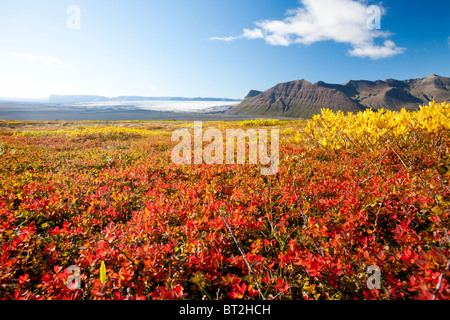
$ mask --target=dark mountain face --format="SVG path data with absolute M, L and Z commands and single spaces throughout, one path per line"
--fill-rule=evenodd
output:
M 244 99 L 244 100 L 248 99 L 247 100 L 256 96 L 260 94 L 261 93 L 263 92 L 255 90 L 250 90 L 250 91 L 246 96 Z
M 298 80 L 279 84 L 268 90 L 263 92 L 252 90 L 241 103 L 229 110 L 228 112 L 234 114 L 238 113 L 308 118 L 320 113 L 321 108 L 328 108 L 334 111 L 356 112 L 371 108 L 375 110 L 382 108 L 392 110 L 399 110 L 403 108 L 410 110 L 415 110 L 421 105 L 433 100 L 437 102 L 450 101 L 450 78 L 432 75 L 424 78 L 407 80 L 403 81 L 392 79 L 372 81 L 360 80 L 351 80 L 344 84 L 330 84 L 320 81 L 314 84 L 304 80 Z

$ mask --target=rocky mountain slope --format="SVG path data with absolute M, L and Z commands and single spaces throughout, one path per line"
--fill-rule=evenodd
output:
M 433 74 L 425 78 L 402 80 L 389 79 L 382 81 L 351 80 L 343 84 L 331 84 L 320 81 L 314 84 L 304 80 L 299 80 L 278 84 L 270 89 L 263 92 L 251 90 L 242 102 L 228 111 L 231 114 L 252 114 L 308 118 L 320 113 L 321 108 L 328 108 L 334 111 L 357 112 L 368 108 L 377 109 L 383 108 L 391 110 L 399 110 L 403 108 L 410 110 L 415 110 L 421 105 L 433 100 L 437 102 L 450 101 L 450 78 Z

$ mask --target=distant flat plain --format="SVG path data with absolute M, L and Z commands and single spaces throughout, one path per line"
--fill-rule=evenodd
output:
M 265 118 L 288 119 L 294 119 L 292 118 L 267 116 L 263 115 L 247 115 L 243 114 L 233 115 L 222 112 L 210 112 L 206 113 L 186 112 L 159 111 L 125 108 L 122 110 L 119 108 L 84 108 L 66 106 L 62 107 L 44 103 L 25 103 L 4 101 L 0 101 L 0 119 L 5 120 L 57 120 L 80 121 L 84 120 L 105 121 L 110 120 L 114 121 L 119 120 L 167 120 L 190 121 L 221 121 L 248 120 Z

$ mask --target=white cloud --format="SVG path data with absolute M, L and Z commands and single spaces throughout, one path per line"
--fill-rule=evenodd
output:
M 225 41 L 227 42 L 235 40 L 241 38 L 239 37 L 232 36 L 228 36 L 226 37 L 212 37 L 208 39 L 211 40 L 216 40 Z
M 243 29 L 243 34 L 238 36 L 234 36 L 214 37 L 210 37 L 209 40 L 216 40 L 228 42 L 244 38 L 253 39 L 264 38 L 264 36 L 261 30 L 257 28 L 256 28 L 252 30 L 248 29 Z
M 274 45 L 285 46 L 289 46 L 290 44 L 290 40 L 286 37 L 283 35 L 276 33 L 275 33 L 265 37 L 265 41 L 269 44 Z
M 357 47 L 349 51 L 350 55 L 363 58 L 365 57 L 369 57 L 374 59 L 390 57 L 391 56 L 403 53 L 406 50 L 403 48 L 396 47 L 394 43 L 390 40 L 386 40 L 383 46 L 370 45 L 366 45 L 359 47 Z
M 23 58 L 37 62 L 49 67 L 59 67 L 57 66 L 64 67 L 72 67 L 73 65 L 72 63 L 68 63 L 64 62 L 57 58 L 53 56 L 36 56 L 29 54 L 22 53 L 10 52 L 11 55 L 18 57 Z
M 386 40 L 382 46 L 375 43 L 378 38 L 385 39 L 391 36 L 391 32 L 368 28 L 369 17 L 373 14 L 362 1 L 350 0 L 300 0 L 302 7 L 286 11 L 286 17 L 282 20 L 267 20 L 256 22 L 257 29 L 244 29 L 242 35 L 229 37 L 215 37 L 210 39 L 229 41 L 243 38 L 250 39 L 263 38 L 267 44 L 286 46 L 297 44 L 309 45 L 321 41 L 332 41 L 349 44 L 352 48 L 348 51 L 350 55 L 358 57 L 366 57 L 374 59 L 390 57 L 402 53 L 406 49 L 397 47 L 391 40 Z M 386 10 L 380 8 L 381 14 Z
M 159 89 L 154 86 L 150 84 L 149 85 L 148 83 L 147 88 L 153 91 L 157 91 Z
M 249 39 L 253 39 L 264 38 L 264 34 L 262 33 L 261 29 L 256 28 L 252 30 L 246 29 L 244 29 L 243 32 L 242 37 L 248 38 Z

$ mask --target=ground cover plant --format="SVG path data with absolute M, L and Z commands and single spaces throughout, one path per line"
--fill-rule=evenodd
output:
M 259 165 L 175 164 L 171 162 L 171 151 L 176 142 L 171 141 L 171 132 L 184 126 L 192 131 L 192 123 L 173 121 L 70 122 L 66 121 L 0 121 L 0 298 L 5 299 L 449 299 L 450 209 L 450 104 L 433 102 L 415 112 L 393 112 L 382 110 L 347 115 L 326 111 L 309 121 L 264 120 L 235 122 L 205 122 L 204 126 L 225 130 L 229 128 L 276 128 L 280 130 L 279 169 L 277 175 L 261 176 Z M 79 266 L 81 289 L 68 288 L 69 266 Z M 369 266 L 378 266 L 381 282 L 378 289 L 367 286 Z

